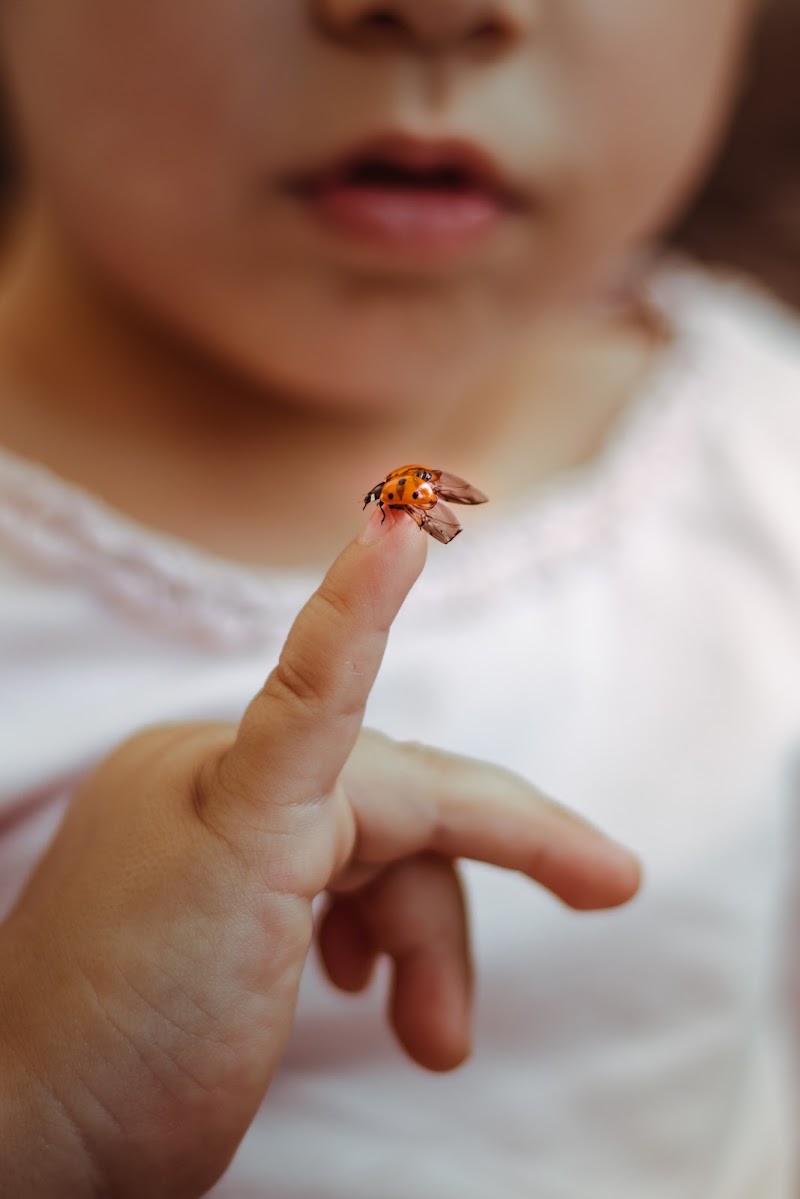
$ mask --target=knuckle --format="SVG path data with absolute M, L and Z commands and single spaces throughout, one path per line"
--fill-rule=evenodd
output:
M 240 870 L 251 870 L 253 863 L 252 847 L 253 837 L 237 835 L 236 829 L 245 828 L 250 834 L 254 831 L 249 817 L 254 806 L 250 798 L 252 781 L 242 773 L 241 769 L 225 749 L 208 756 L 199 763 L 192 781 L 191 798 L 195 813 L 205 829 L 227 852 L 229 860 Z M 234 822 L 229 818 L 232 812 L 236 814 Z
M 207 810 L 219 801 L 220 797 L 227 803 L 239 802 L 246 788 L 243 780 L 239 779 L 237 768 L 231 764 L 230 753 L 226 750 L 220 750 L 204 757 L 198 765 L 193 782 L 193 794 L 195 798 L 195 807 L 203 817 Z
M 347 596 L 332 585 L 329 580 L 325 578 L 310 602 L 320 608 L 324 614 L 341 622 L 352 624 L 358 619 L 358 613 L 352 602 Z
M 407 755 L 413 765 L 432 775 L 442 783 L 455 784 L 464 773 L 464 759 L 458 756 L 422 743 L 413 741 L 399 743 L 403 753 Z
M 314 680 L 312 672 L 304 669 L 294 660 L 282 657 L 265 682 L 262 693 L 267 697 L 316 714 L 324 704 L 325 697 L 319 683 Z

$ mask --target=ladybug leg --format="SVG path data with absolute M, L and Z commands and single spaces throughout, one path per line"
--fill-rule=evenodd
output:
M 383 502 L 379 500 L 378 503 L 379 507 L 381 508 L 382 514 L 381 524 L 385 522 L 385 508 Z
M 404 506 L 403 510 L 411 517 L 418 526 L 421 532 L 424 528 L 430 518 L 427 513 L 423 510 L 414 506 Z

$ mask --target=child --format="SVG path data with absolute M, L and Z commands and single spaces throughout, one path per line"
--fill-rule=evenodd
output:
M 0 849 L 5 922 L 0 931 L 3 1193 L 16 1196 L 198 1196 L 212 1186 L 219 1199 L 487 1199 L 784 1199 L 795 1192 L 787 982 L 792 965 L 792 766 L 800 729 L 800 482 L 800 343 L 794 318 L 754 289 L 648 253 L 706 171 L 745 71 L 756 0 L 605 5 L 594 0 L 172 0 L 27 0 L 0 9 L 0 32 L 19 183 L 9 222 L 0 322 L 0 419 L 6 704 Z M 334 551 L 354 534 L 362 497 L 402 461 L 452 469 L 492 496 L 450 546 L 429 545 L 406 515 L 374 513 L 291 625 Z M 536 879 L 576 909 L 623 904 L 639 881 L 630 856 L 537 794 L 528 778 L 637 849 L 647 866 L 643 895 L 621 911 L 575 916 L 520 875 Z M 472 1060 L 450 1073 L 468 1054 L 470 975 L 458 857 L 473 921 L 479 987 Z M 313 957 L 297 990 L 312 932 L 311 904 L 323 893 Z M 389 1023 L 415 1065 L 397 1051 L 380 1012 L 389 986 Z

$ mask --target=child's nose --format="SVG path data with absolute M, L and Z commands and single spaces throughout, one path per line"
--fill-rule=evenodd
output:
M 317 18 L 328 34 L 355 45 L 394 45 L 444 51 L 469 43 L 490 45 L 495 48 L 516 42 L 524 35 L 536 4 L 535 0 L 311 0 Z

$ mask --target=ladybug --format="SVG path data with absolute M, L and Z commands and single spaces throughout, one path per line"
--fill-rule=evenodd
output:
M 393 471 L 367 494 L 364 501 L 364 508 L 371 502 L 377 502 L 379 506 L 404 511 L 423 529 L 438 541 L 447 545 L 461 530 L 461 526 L 455 515 L 443 501 L 468 505 L 487 503 L 488 497 L 463 479 L 440 470 L 417 465 L 407 465 Z

